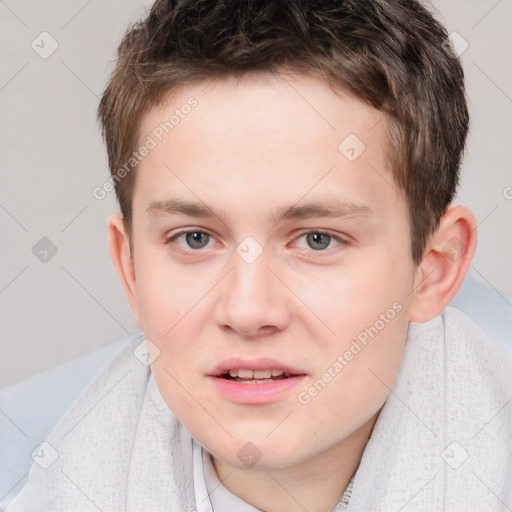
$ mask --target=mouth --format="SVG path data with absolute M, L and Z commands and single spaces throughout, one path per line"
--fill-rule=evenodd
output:
M 209 375 L 216 391 L 224 398 L 232 402 L 240 404 L 261 404 L 270 403 L 286 399 L 293 390 L 308 375 L 302 369 L 290 366 L 273 359 L 264 358 L 253 360 L 246 360 L 234 358 L 224 361 L 212 370 Z
M 236 358 L 231 358 L 223 361 L 213 368 L 208 376 L 222 378 L 236 382 L 257 384 L 282 380 L 298 376 L 303 376 L 307 374 L 303 369 L 289 365 L 278 360 L 269 358 L 248 359 Z
M 273 369 L 260 370 L 240 369 L 231 369 L 225 373 L 219 376 L 220 377 L 231 381 L 248 384 L 262 384 L 287 379 L 295 375 L 282 370 L 273 368 Z

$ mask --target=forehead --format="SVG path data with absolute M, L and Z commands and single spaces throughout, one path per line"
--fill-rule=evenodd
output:
M 147 204 L 166 200 L 177 195 L 191 199 L 215 199 L 226 204 L 240 203 L 261 209 L 279 203 L 293 203 L 308 195 L 308 199 L 335 192 L 340 199 L 353 203 L 379 203 L 384 208 L 396 202 L 398 191 L 393 182 L 386 156 L 385 120 L 380 112 L 344 91 L 334 92 L 324 80 L 308 76 L 275 76 L 261 74 L 188 85 L 170 94 L 162 104 L 154 108 L 142 118 L 139 144 L 152 138 L 156 145 L 139 165 L 136 194 L 143 196 Z

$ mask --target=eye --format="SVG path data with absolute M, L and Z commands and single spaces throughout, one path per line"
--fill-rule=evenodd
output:
M 209 234 L 202 231 L 197 230 L 193 230 L 189 231 L 182 231 L 178 233 L 169 238 L 168 242 L 180 240 L 178 239 L 183 238 L 188 247 L 185 247 L 181 244 L 177 244 L 187 249 L 202 249 L 208 246 L 208 242 L 213 238 Z
M 328 234 L 323 232 L 310 232 L 304 234 L 297 239 L 298 240 L 305 237 L 307 247 L 302 246 L 302 248 L 308 248 L 312 249 L 316 251 L 322 251 L 331 247 L 329 247 L 333 241 L 338 245 L 346 244 L 346 242 L 339 238 Z M 299 248 L 301 246 L 298 244 Z

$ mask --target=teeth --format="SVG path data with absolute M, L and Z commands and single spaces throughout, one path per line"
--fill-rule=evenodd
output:
M 268 379 L 272 377 L 278 377 L 283 375 L 290 376 L 290 374 L 286 373 L 281 370 L 275 369 L 258 370 L 240 369 L 230 369 L 229 372 L 230 377 L 234 378 L 251 379 Z
M 266 379 L 270 378 L 272 373 L 271 370 L 257 370 L 253 372 L 253 375 L 254 379 Z

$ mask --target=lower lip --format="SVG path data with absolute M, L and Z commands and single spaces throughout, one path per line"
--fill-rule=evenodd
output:
M 220 377 L 210 377 L 220 394 L 225 398 L 233 402 L 240 404 L 262 404 L 274 402 L 284 397 L 293 388 L 299 384 L 305 378 L 305 374 L 274 381 L 262 383 L 242 383 Z

